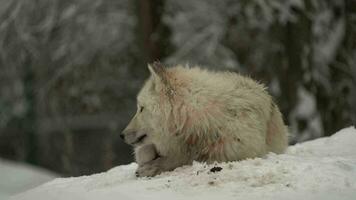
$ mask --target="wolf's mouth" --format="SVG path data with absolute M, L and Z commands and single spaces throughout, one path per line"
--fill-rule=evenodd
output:
M 136 145 L 142 142 L 143 142 L 143 140 L 148 136 L 145 134 L 143 135 L 142 135 L 139 137 L 138 137 L 136 141 L 132 143 L 132 145 Z

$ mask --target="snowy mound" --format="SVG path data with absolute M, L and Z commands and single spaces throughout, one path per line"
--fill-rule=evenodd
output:
M 202 199 L 206 200 L 213 199 L 301 199 L 356 199 L 356 129 L 351 127 L 342 130 L 328 138 L 323 138 L 289 147 L 287 153 L 282 155 L 269 154 L 266 158 L 260 158 L 228 163 L 219 163 L 212 165 L 208 165 L 200 163 L 195 163 L 191 166 L 186 166 L 179 168 L 172 172 L 168 172 L 153 178 L 135 178 L 136 164 L 116 167 L 104 173 L 74 178 L 64 178 L 58 179 L 26 192 L 13 197 L 18 200 L 57 199 L 93 199 L 108 200 L 129 199 Z
M 39 168 L 25 164 L 22 164 L 6 160 L 0 159 L 0 200 L 6 199 L 13 195 L 30 189 L 49 181 L 54 179 L 59 176 L 44 169 Z

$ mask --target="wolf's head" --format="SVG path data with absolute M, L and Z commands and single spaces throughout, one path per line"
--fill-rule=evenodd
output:
M 168 104 L 169 104 L 169 99 L 173 98 L 174 92 L 175 94 L 175 89 L 172 84 L 171 76 L 170 72 L 163 67 L 160 63 L 156 62 L 151 65 L 148 65 L 148 68 L 151 74 L 150 78 L 146 82 L 137 97 L 137 112 L 124 130 L 120 135 L 121 138 L 125 140 L 125 142 L 134 146 L 138 146 L 152 141 L 153 137 L 159 137 L 159 133 L 163 132 L 165 121 L 166 123 L 167 118 L 163 113 L 169 113 L 171 108 Z
M 151 75 L 139 93 L 137 99 L 137 112 L 120 136 L 129 144 L 136 146 L 148 143 L 155 143 L 155 141 L 163 141 L 160 137 L 169 137 L 171 140 L 175 134 L 176 138 L 182 138 L 188 143 L 193 143 L 203 134 L 216 128 L 225 120 L 221 115 L 221 105 L 220 99 L 210 93 L 211 85 L 207 85 L 208 76 L 208 72 L 195 68 L 185 68 L 180 66 L 167 69 L 163 67 L 160 63 L 154 63 L 148 66 Z

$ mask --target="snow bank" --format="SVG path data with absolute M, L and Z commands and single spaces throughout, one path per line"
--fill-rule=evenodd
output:
M 353 126 L 342 130 L 328 138 L 323 138 L 289 147 L 287 153 L 282 155 L 270 154 L 264 158 L 251 159 L 238 162 L 220 163 L 210 165 L 195 163 L 191 166 L 186 166 L 179 168 L 172 172 L 168 172 L 153 178 L 135 178 L 134 173 L 137 165 L 133 164 L 116 167 L 104 173 L 74 178 L 66 178 L 58 179 L 26 192 L 13 197 L 17 200 L 58 199 L 98 199 L 102 200 L 133 199 L 202 199 L 206 200 L 213 199 L 306 199 L 356 199 L 356 131 Z
M 35 167 L 25 164 L 21 164 L 1 159 L 0 160 L 0 200 L 6 199 L 13 195 L 17 193 L 23 192 L 30 189 L 49 181 L 59 176 L 46 170 Z

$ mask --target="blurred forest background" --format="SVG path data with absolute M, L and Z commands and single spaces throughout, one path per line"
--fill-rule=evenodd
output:
M 167 66 L 186 63 L 202 65 L 213 70 L 229 70 L 248 75 L 266 84 L 280 107 L 292 133 L 291 144 L 333 134 L 342 128 L 356 123 L 356 0 L 350 0 L 143 0 L 0 0 L 0 157 L 25 162 L 44 167 L 66 176 L 74 176 L 104 171 L 114 166 L 132 162 L 132 150 L 119 139 L 119 134 L 136 111 L 135 97 L 143 82 L 148 76 L 147 63 L 159 60 Z

